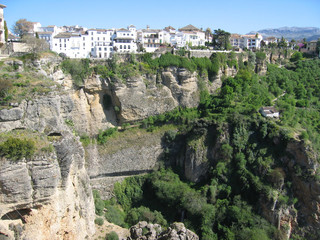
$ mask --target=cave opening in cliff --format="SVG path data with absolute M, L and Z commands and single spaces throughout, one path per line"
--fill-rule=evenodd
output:
M 48 135 L 48 136 L 55 137 L 60 137 L 63 135 L 61 133 L 57 132 L 53 132 L 49 134 Z
M 25 218 L 27 216 L 31 213 L 32 210 L 30 208 L 26 208 L 24 209 L 17 209 L 12 211 L 5 214 L 1 217 L 1 220 L 19 220 L 19 219 L 24 223 L 26 223 Z

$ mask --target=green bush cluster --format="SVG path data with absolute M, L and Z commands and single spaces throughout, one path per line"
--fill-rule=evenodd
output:
M 113 135 L 114 135 L 118 132 L 118 128 L 116 127 L 114 128 L 109 128 L 105 130 L 104 131 L 100 130 L 98 136 L 97 135 L 97 140 L 98 144 L 102 145 L 106 143 L 108 139 L 109 138 Z
M 101 226 L 104 224 L 104 219 L 102 218 L 96 218 L 94 222 L 96 222 L 94 223 L 98 225 Z
M 154 210 L 156 211 L 152 211 L 148 208 L 144 206 L 141 206 L 137 208 L 133 208 L 129 210 L 126 217 L 126 221 L 129 225 L 130 226 L 137 224 L 140 221 L 145 221 L 149 223 L 155 223 L 159 224 L 164 227 L 167 226 L 167 221 L 166 221 L 161 213 L 161 212 Z
M 24 158 L 32 158 L 34 154 L 35 150 L 35 142 L 29 139 L 24 139 L 9 137 L 6 141 L 0 144 L 0 155 L 13 160 L 16 160 Z
M 74 85 L 78 87 L 79 87 L 83 86 L 84 82 L 85 79 L 91 74 L 92 70 L 90 67 L 90 60 L 88 59 L 83 59 L 79 60 L 73 59 L 66 59 L 61 63 L 61 67 L 64 72 L 71 74 L 72 78 L 74 81 Z
M 118 234 L 115 232 L 113 231 L 107 234 L 105 239 L 108 240 L 119 240 Z
M 189 59 L 189 58 L 168 53 L 162 55 L 158 58 L 152 58 L 152 54 L 148 53 L 145 54 L 140 57 L 141 62 L 145 63 L 144 68 L 150 68 L 156 70 L 160 68 L 164 68 L 173 66 L 183 68 L 185 68 L 190 71 L 193 72 L 197 70 L 202 74 L 207 74 L 210 80 L 212 76 L 217 75 L 221 67 L 226 67 L 227 65 L 230 67 L 234 67 L 238 68 L 237 60 L 234 51 L 229 54 L 221 53 L 216 53 L 211 56 L 210 59 L 206 57 L 198 58 L 193 57 Z

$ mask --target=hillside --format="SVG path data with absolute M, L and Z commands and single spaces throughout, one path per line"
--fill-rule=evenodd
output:
M 133 226 L 130 231 L 132 239 L 146 238 L 151 239 L 187 239 L 187 236 L 202 239 L 319 239 L 319 204 L 320 184 L 319 180 L 320 118 L 319 90 L 320 61 L 316 59 L 305 59 L 289 50 L 273 49 L 265 52 L 217 53 L 208 58 L 189 58 L 168 53 L 157 57 L 150 54 L 116 57 L 107 61 L 63 59 L 52 53 L 43 55 L 38 59 L 24 57 L 4 60 L 0 65 L 0 102 L 0 152 L 1 156 L 0 193 L 0 231 L 15 239 L 15 236 L 36 239 L 91 239 L 94 233 L 94 224 L 104 226 L 105 220 L 125 228 Z M 280 119 L 265 118 L 258 112 L 261 106 L 273 106 L 280 111 Z
M 297 40 L 301 40 L 305 38 L 308 40 L 306 41 L 317 40 L 320 36 L 320 28 L 312 27 L 284 27 L 280 28 L 276 28 L 272 29 L 273 28 L 267 29 L 262 29 L 257 31 L 253 31 L 247 34 L 254 34 L 258 32 L 259 33 L 265 37 L 273 36 L 277 38 L 279 38 L 283 37 L 289 40 L 293 39 Z

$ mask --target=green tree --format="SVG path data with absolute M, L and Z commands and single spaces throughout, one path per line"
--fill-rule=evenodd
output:
M 20 19 L 14 24 L 13 28 L 13 32 L 17 35 L 21 37 L 22 37 L 27 34 L 31 32 L 32 32 L 33 28 L 33 23 L 25 19 Z
M 49 46 L 47 42 L 43 39 L 40 39 L 30 35 L 24 35 L 22 38 L 22 42 L 26 43 L 28 46 L 29 52 L 33 54 L 36 57 L 37 54 L 41 52 L 49 50 Z
M 5 42 L 8 42 L 8 32 L 7 23 L 8 22 L 4 21 L 4 25 L 5 37 Z
M 212 30 L 208 27 L 205 32 L 205 36 L 208 42 L 209 42 L 210 38 L 212 34 Z
M 216 29 L 218 30 L 214 30 L 214 32 L 212 36 L 212 43 L 215 48 L 221 50 L 227 50 L 231 49 L 230 38 L 231 34 L 230 33 L 220 29 Z
M 303 57 L 302 53 L 300 52 L 296 52 L 294 53 L 293 53 L 290 59 L 291 62 L 296 62 L 302 59 Z
M 320 59 L 320 37 L 317 42 L 316 49 L 316 51 Z
M 286 40 L 283 36 L 278 44 L 278 47 L 281 48 L 287 48 L 288 46 L 288 45 Z

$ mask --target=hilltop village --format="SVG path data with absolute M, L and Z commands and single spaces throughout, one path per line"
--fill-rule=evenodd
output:
M 122 54 L 127 53 L 152 52 L 165 52 L 168 46 L 175 49 L 198 50 L 234 50 L 236 51 L 249 50 L 255 51 L 263 47 L 277 46 L 282 42 L 288 47 L 313 54 L 316 52 L 316 45 L 317 41 L 305 42 L 302 45 L 294 40 L 290 42 L 283 38 L 279 39 L 275 37 L 264 37 L 259 33 L 247 35 L 231 34 L 220 29 L 212 31 L 209 27 L 206 30 L 200 29 L 190 24 L 184 27 L 177 29 L 171 26 L 166 27 L 163 29 L 153 29 L 148 26 L 144 29 L 138 29 L 133 25 L 123 28 L 118 29 L 114 28 L 106 29 L 91 28 L 91 29 L 79 26 L 66 26 L 60 27 L 53 25 L 44 27 L 38 22 L 30 22 L 25 19 L 21 19 L 16 22 L 24 27 L 25 35 L 33 36 L 45 40 L 50 50 L 66 56 L 70 58 L 84 58 L 107 59 L 111 58 L 116 53 Z M 22 34 L 15 34 L 10 33 L 5 37 L 4 15 L 3 12 L 5 5 L 0 4 L 0 43 L 8 42 L 7 53 L 20 52 L 27 52 L 30 50 L 23 42 Z M 213 41 L 222 42 L 221 39 L 214 39 L 218 33 L 227 39 L 228 47 L 224 46 L 217 47 L 213 45 Z

